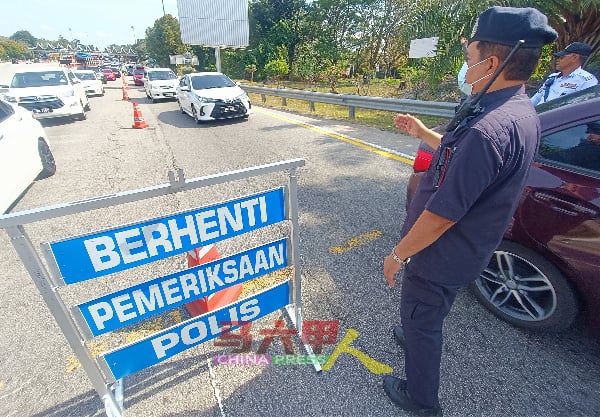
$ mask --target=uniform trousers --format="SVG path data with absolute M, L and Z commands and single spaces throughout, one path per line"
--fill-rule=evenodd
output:
M 440 382 L 440 371 L 442 347 L 442 332 L 443 322 L 453 304 L 457 291 L 462 287 L 458 285 L 448 285 L 428 280 L 424 278 L 411 273 L 409 265 L 405 270 L 402 285 L 400 314 L 405 341 L 405 371 L 407 383 L 407 390 L 414 401 L 425 407 L 435 407 L 439 405 L 438 393 Z

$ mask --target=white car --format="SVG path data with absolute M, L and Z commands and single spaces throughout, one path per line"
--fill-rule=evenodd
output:
M 34 118 L 31 112 L 19 106 L 0 100 L 0 179 L 0 213 L 4 213 L 12 207 L 15 202 L 28 188 L 35 179 L 39 179 L 54 175 L 56 167 L 46 134 L 39 121 Z
M 204 121 L 242 117 L 246 118 L 252 113 L 250 100 L 245 91 L 228 77 L 220 72 L 202 72 L 186 74 L 182 77 L 177 88 L 177 99 L 182 113 L 186 113 L 195 119 L 197 123 Z
M 179 84 L 179 80 L 176 74 L 170 68 L 146 68 L 143 79 L 146 95 L 153 103 L 157 100 L 162 99 L 176 99 L 176 88 Z
M 81 80 L 81 84 L 87 96 L 103 96 L 105 93 L 104 88 L 102 82 L 93 70 L 74 70 L 73 72 L 76 77 Z
M 67 67 L 28 67 L 27 70 L 16 72 L 12 79 L 9 90 L 5 95 L 6 100 L 32 111 L 36 119 L 64 117 L 74 117 L 80 120 L 86 119 L 86 113 L 90 108 L 89 101 L 81 82 Z

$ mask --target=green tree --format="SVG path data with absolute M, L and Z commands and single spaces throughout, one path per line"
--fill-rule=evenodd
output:
M 167 14 L 156 20 L 153 26 L 146 29 L 145 50 L 150 58 L 155 59 L 157 65 L 166 67 L 170 65 L 170 60 L 169 55 L 184 54 L 188 49 L 186 45 L 182 44 L 181 39 L 180 28 L 178 20 L 171 15 Z
M 6 38 L 0 38 L 0 46 L 3 51 L 1 56 L 10 59 L 28 59 L 33 57 L 33 53 L 29 49 L 26 43 L 20 41 L 16 41 Z
M 30 47 L 35 47 L 37 43 L 37 39 L 28 31 L 26 30 L 22 30 L 16 32 L 8 38 L 15 41 L 20 41 L 25 43 Z
M 287 61 L 284 59 L 276 59 L 268 62 L 265 66 L 264 71 L 266 76 L 272 78 L 276 80 L 278 85 L 279 85 L 280 78 L 289 73 L 289 67 Z

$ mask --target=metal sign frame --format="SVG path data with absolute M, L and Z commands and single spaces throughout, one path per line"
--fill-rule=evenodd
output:
M 76 324 L 82 322 L 75 308 L 69 308 L 55 289 L 66 284 L 57 275 L 57 266 L 46 268 L 25 229 L 25 225 L 41 221 L 124 204 L 167 195 L 283 171 L 287 170 L 289 174 L 287 187 L 284 187 L 284 220 L 291 221 L 288 252 L 289 264 L 294 267 L 293 278 L 285 282 L 289 285 L 289 303 L 283 309 L 298 332 L 302 333 L 301 294 L 301 274 L 299 266 L 299 255 L 297 183 L 296 169 L 305 165 L 304 159 L 293 159 L 244 169 L 215 174 L 186 180 L 182 169 L 168 172 L 169 183 L 61 204 L 12 213 L 0 216 L 0 228 L 6 230 L 16 251 L 61 330 L 103 402 L 108 417 L 124 417 L 123 401 L 124 393 L 123 378 L 115 379 L 105 363 L 94 358 L 84 343 L 93 338 L 92 334 Z M 42 253 L 50 259 L 53 257 L 49 243 L 41 243 Z M 303 344 L 307 354 L 313 354 L 310 345 Z M 320 368 L 318 363 L 313 364 L 318 372 Z

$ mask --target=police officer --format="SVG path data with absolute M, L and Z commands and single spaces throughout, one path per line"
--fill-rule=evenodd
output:
M 579 42 L 574 42 L 569 45 L 563 50 L 554 54 L 556 58 L 556 66 L 557 72 L 550 74 L 536 94 L 530 99 L 535 106 L 565 95 L 591 87 L 599 83 L 594 75 L 582 69 L 581 66 L 592 52 L 592 48 L 587 44 Z
M 419 119 L 407 114 L 398 114 L 395 119 L 395 127 L 425 141 L 436 150 L 430 168 L 423 176 L 408 210 L 400 241 L 384 260 L 384 275 L 390 287 L 395 286 L 395 275 L 404 268 L 400 312 L 401 324 L 394 327 L 393 332 L 397 342 L 404 347 L 406 380 L 389 375 L 384 378 L 383 387 L 390 400 L 402 409 L 422 415 L 442 416 L 442 411 L 438 397 L 439 388 L 443 322 L 453 303 L 458 290 L 477 278 L 486 266 L 499 243 L 517 205 L 540 138 L 540 123 L 534 107 L 526 94 L 524 85 L 537 66 L 543 45 L 555 41 L 558 33 L 548 25 L 546 16 L 533 8 L 496 7 L 481 12 L 474 26 L 467 49 L 468 70 L 465 78 L 475 94 L 483 90 L 484 80 L 493 81 L 479 102 L 484 111 L 463 120 L 456 128 L 443 136 L 425 127 Z M 496 72 L 519 40 L 525 41 L 496 78 Z

